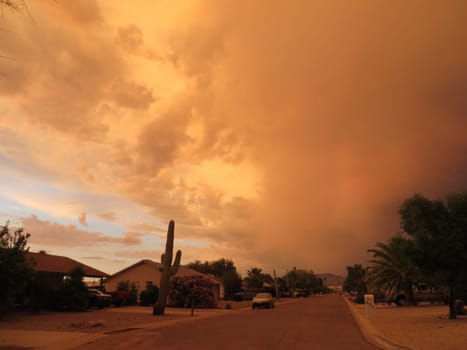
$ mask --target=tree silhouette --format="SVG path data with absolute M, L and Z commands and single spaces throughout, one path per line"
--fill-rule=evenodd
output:
M 367 288 L 366 276 L 367 272 L 360 264 L 356 264 L 353 266 L 347 266 L 347 276 L 343 287 L 346 292 L 352 293 L 356 292 L 356 299 L 357 303 L 363 303 L 364 297 L 365 292 L 366 294 Z
M 247 272 L 247 277 L 245 278 L 247 285 L 248 288 L 262 288 L 265 281 L 265 275 L 263 274 L 261 269 L 256 267 L 251 267 Z
M 9 221 L 5 225 L 1 226 L 0 235 L 0 309 L 7 310 L 13 306 L 17 297 L 25 293 L 26 288 L 33 276 L 33 267 L 31 262 L 26 259 L 26 252 L 28 251 L 27 244 L 30 234 L 24 233 L 22 228 L 16 229 L 12 235 L 9 229 Z
M 205 261 L 204 263 L 199 260 L 189 263 L 186 266 L 202 273 L 215 275 L 214 276 L 223 280 L 224 292 L 225 297 L 228 298 L 232 297 L 237 292 L 241 291 L 241 277 L 237 271 L 233 261 L 229 259 L 222 258 L 217 260 L 209 262 Z
M 414 248 L 413 241 L 404 238 L 399 235 L 390 239 L 388 244 L 377 242 L 376 248 L 366 251 L 373 254 L 374 259 L 370 260 L 370 266 L 368 267 L 371 283 L 376 288 L 381 289 L 387 292 L 392 291 L 404 291 L 407 298 L 408 303 L 415 304 L 413 292 L 413 284 L 417 278 L 417 269 L 412 260 Z
M 449 287 L 449 319 L 456 319 L 455 303 L 457 288 L 461 288 L 466 278 L 467 254 L 467 191 L 449 194 L 445 202 L 438 200 L 429 200 L 418 193 L 404 202 L 399 210 L 401 221 L 401 227 L 414 239 L 414 261 L 420 269 L 426 279 L 445 286 Z

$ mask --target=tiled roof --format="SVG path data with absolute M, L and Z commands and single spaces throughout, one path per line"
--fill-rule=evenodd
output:
M 106 273 L 84 264 L 67 257 L 53 255 L 45 253 L 41 253 L 27 252 L 27 258 L 34 262 L 34 268 L 38 271 L 47 272 L 51 272 L 64 274 L 69 274 L 72 269 L 76 267 L 80 267 L 83 269 L 85 277 L 106 277 L 110 276 Z

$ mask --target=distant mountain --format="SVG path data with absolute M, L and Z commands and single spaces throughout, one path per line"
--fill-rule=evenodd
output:
M 345 280 L 345 277 L 344 277 L 330 273 L 322 273 L 320 274 L 316 274 L 319 278 L 323 279 L 324 284 L 328 286 L 344 285 L 343 284 Z

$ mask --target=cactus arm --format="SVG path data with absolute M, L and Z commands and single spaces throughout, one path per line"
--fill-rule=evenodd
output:
M 173 255 L 173 251 L 174 231 L 174 226 L 175 224 L 173 220 L 170 220 L 167 235 L 166 247 L 165 254 L 165 259 L 166 259 L 163 263 L 164 267 L 166 266 L 170 266 L 172 262 Z
M 171 269 L 171 274 L 172 276 L 176 274 L 178 271 L 180 264 L 182 252 L 179 249 L 176 254 L 175 261 L 174 259 L 173 265 Z

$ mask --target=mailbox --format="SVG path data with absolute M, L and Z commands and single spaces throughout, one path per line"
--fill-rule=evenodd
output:
M 366 294 L 364 295 L 365 309 L 366 318 L 371 319 L 373 316 L 375 308 L 375 304 L 374 295 L 372 294 Z

